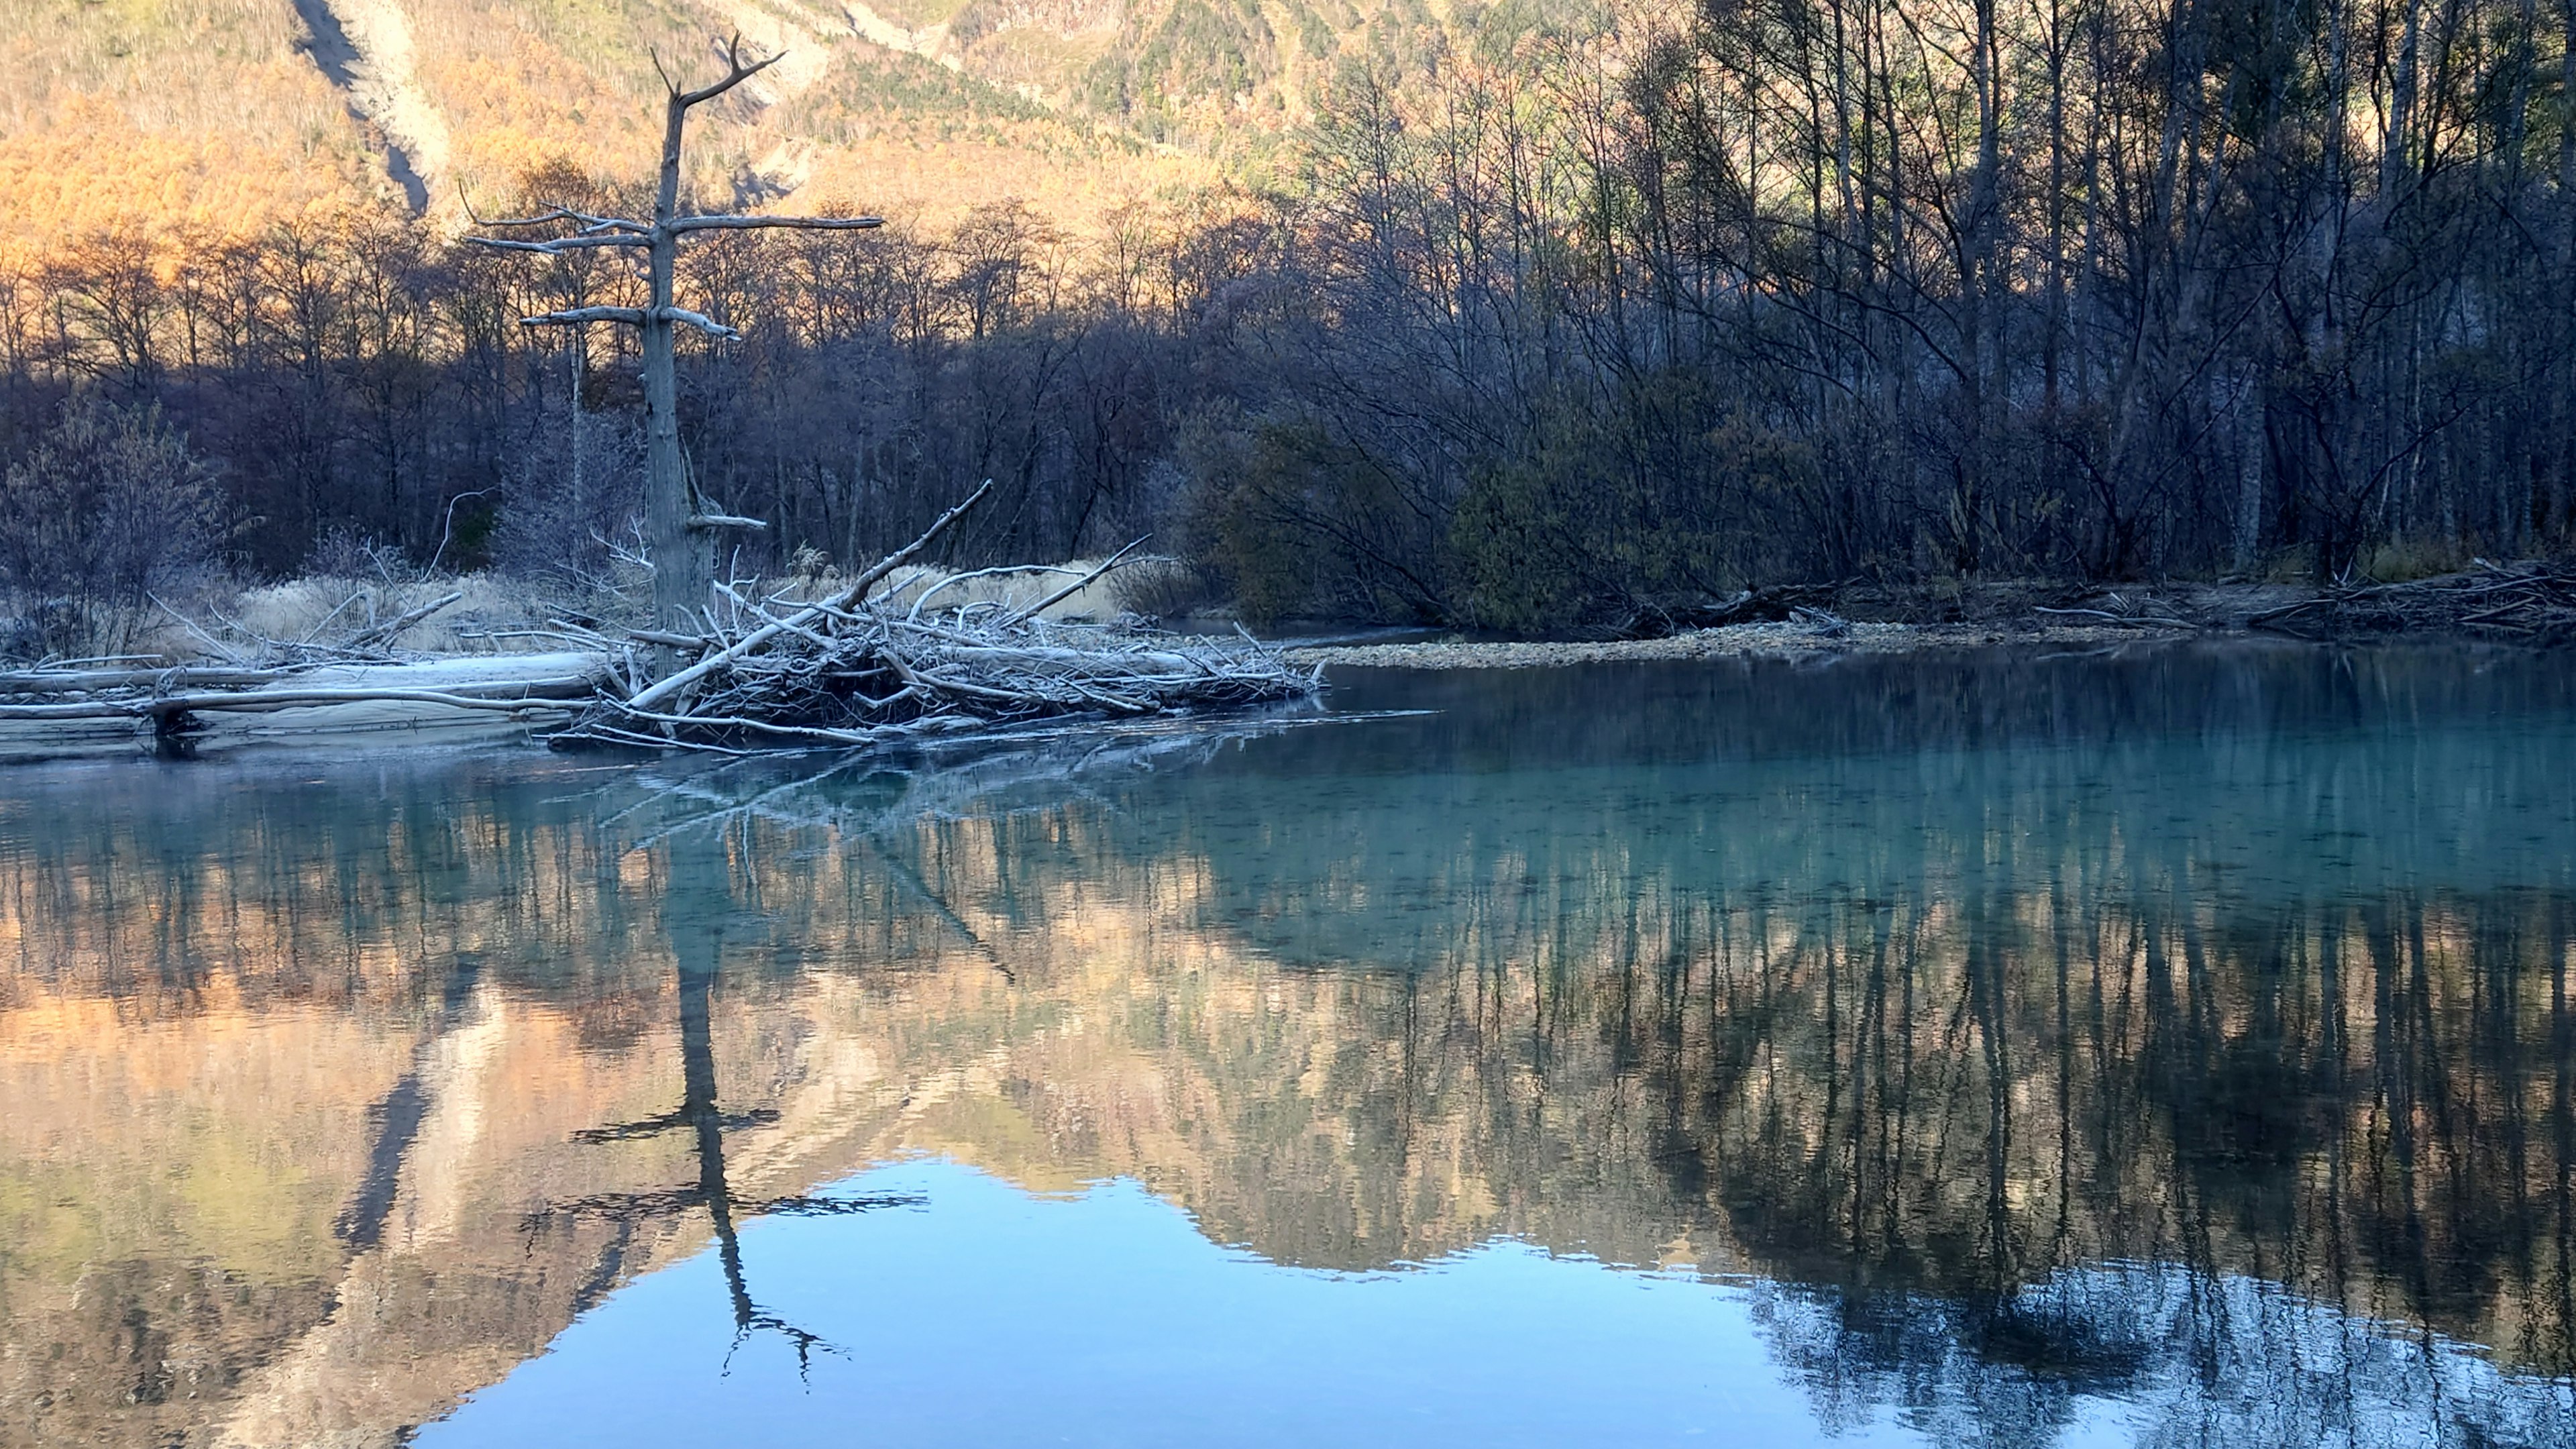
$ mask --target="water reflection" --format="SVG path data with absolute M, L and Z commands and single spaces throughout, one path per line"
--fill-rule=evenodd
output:
M 638 770 L 532 758 L 207 771 L 80 766 L 0 778 L 0 1443 L 388 1443 L 537 1356 L 584 1312 L 606 1325 L 655 1270 L 694 1260 L 721 1281 L 726 1344 L 881 1353 L 866 1322 L 797 1296 L 819 1259 L 746 1257 L 747 1224 L 794 1215 L 823 1259 L 942 1217 L 943 1186 L 869 1170 L 926 1151 L 1042 1194 L 1127 1178 L 1263 1263 L 1348 1272 L 1477 1261 L 1495 1239 L 1697 1277 L 1738 1306 L 1806 1424 L 2002 1442 L 2568 1442 L 2576 1358 L 2576 1018 L 2567 1001 L 2576 935 L 2576 684 L 2549 658 L 2173 650 L 2118 659 L 1723 666 L 1344 680 L 1339 705 L 1442 712 L 1209 743 L 1186 735 L 1019 747 L 943 773 L 799 764 Z M 1432 1402 L 1473 1389 L 1457 1370 L 1412 1385 Z

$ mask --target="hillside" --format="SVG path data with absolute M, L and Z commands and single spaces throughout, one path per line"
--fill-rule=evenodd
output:
M 1256 168 L 1346 59 L 1420 57 L 1459 19 L 1416 0 L 908 0 L 574 0 L 32 0 L 35 11 L 0 42 L 0 184 L 12 198 L 0 236 L 19 244 L 116 223 L 187 224 L 231 232 L 350 204 L 402 205 L 455 221 L 465 198 L 509 200 L 529 172 L 566 165 L 609 178 L 642 175 L 659 143 L 657 52 L 682 77 L 707 68 L 726 33 L 789 57 L 694 135 L 693 182 L 704 196 L 789 208 L 864 206 L 935 224 L 1007 196 L 1078 232 L 1135 197 Z

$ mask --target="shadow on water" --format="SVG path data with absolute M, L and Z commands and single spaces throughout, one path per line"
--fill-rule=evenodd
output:
M 0 802 L 0 1193 L 9 1412 L 0 1443 L 292 1435 L 322 1421 L 407 1426 L 438 1415 L 643 1275 L 715 1245 L 734 1342 L 831 1345 L 755 1297 L 739 1229 L 760 1216 L 849 1215 L 919 1200 L 832 1187 L 876 1164 L 934 1152 L 1042 1193 L 1131 1178 L 1272 1264 L 1373 1273 L 1444 1261 L 1503 1237 L 1617 1265 L 1682 1265 L 1755 1303 L 1770 1357 L 1828 1427 L 1898 1412 L 1930 1436 L 2049 1444 L 2097 1401 L 2121 1403 L 2169 1442 L 2330 1442 L 2364 1405 L 2387 1441 L 2562 1443 L 2576 1361 L 2576 776 L 2576 681 L 2551 657 L 2177 649 L 2095 660 L 1913 659 L 1341 679 L 1337 707 L 1437 710 L 1352 724 L 1016 745 L 935 769 L 827 759 L 609 769 L 535 756 L 240 774 L 85 767 L 12 777 Z

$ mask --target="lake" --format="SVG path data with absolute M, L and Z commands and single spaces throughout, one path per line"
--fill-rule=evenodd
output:
M 1327 712 L 997 743 L 941 757 L 640 761 L 492 745 L 56 764 L 0 770 L 0 1445 L 1805 1445 L 2576 1445 L 2576 675 L 2564 655 L 2222 644 L 2044 657 L 1974 654 L 1337 676 Z

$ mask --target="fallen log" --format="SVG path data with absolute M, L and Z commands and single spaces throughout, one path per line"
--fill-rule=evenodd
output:
M 156 719 L 201 712 L 261 712 L 326 705 L 388 702 L 431 704 L 465 709 L 520 711 L 538 707 L 559 708 L 590 698 L 597 684 L 589 675 L 563 678 L 461 685 L 452 690 L 410 689 L 396 687 L 286 688 L 203 692 L 37 704 L 0 704 L 0 720 Z
M 0 695 L 54 695 L 142 689 L 206 689 L 259 687 L 293 677 L 290 671 L 179 666 L 144 670 L 70 670 L 43 668 L 0 673 Z
M 1802 611 L 1826 618 L 1836 618 L 1824 606 L 1852 580 L 1841 584 L 1792 584 L 1743 589 L 1726 598 L 1684 602 L 1648 602 L 1639 605 L 1611 630 L 1613 637 L 1628 639 L 1660 638 L 1698 630 L 1731 627 L 1754 623 L 1799 621 Z

